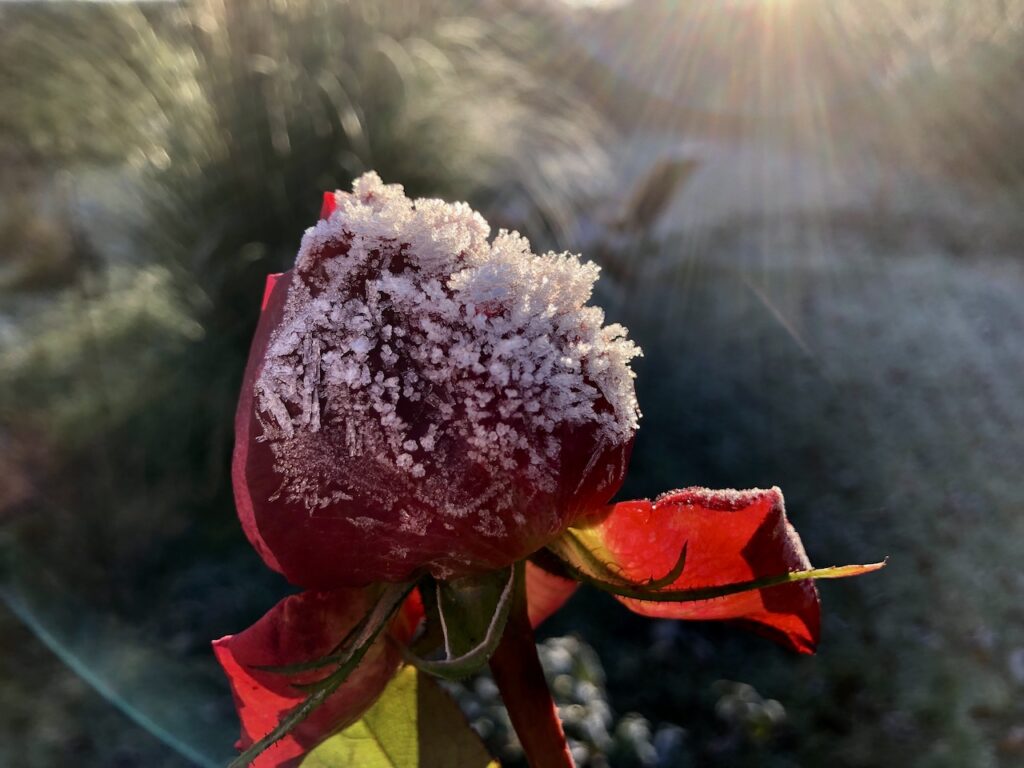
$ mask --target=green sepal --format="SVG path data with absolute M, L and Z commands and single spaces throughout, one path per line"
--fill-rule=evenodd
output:
M 878 570 L 886 565 L 886 560 L 878 563 L 856 565 L 836 566 L 795 571 L 717 586 L 692 588 L 680 590 L 651 589 L 647 584 L 627 587 L 617 583 L 611 583 L 590 577 L 567 563 L 562 564 L 576 579 L 619 597 L 652 602 L 694 602 L 718 598 L 749 591 L 769 588 L 785 584 L 807 580 L 847 578 Z
M 595 550 L 596 545 L 585 543 L 581 529 L 570 528 L 548 545 L 547 551 L 555 557 L 571 578 L 588 583 L 612 585 L 625 589 L 636 589 L 659 590 L 672 584 L 680 577 L 685 568 L 687 552 L 687 543 L 683 543 L 678 560 L 670 571 L 661 577 L 639 582 L 624 577 L 610 565 L 612 559 L 602 559 Z
M 435 660 L 423 658 L 407 650 L 403 651 L 406 659 L 420 670 L 436 677 L 458 680 L 473 674 L 485 665 L 500 641 L 505 628 L 516 588 L 523 588 L 525 564 L 519 563 L 514 566 L 479 577 L 467 577 L 447 582 L 435 581 L 433 592 L 424 596 L 428 616 L 435 616 L 441 628 L 445 658 Z

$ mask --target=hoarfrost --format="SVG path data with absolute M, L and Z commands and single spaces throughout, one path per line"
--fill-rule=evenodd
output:
M 494 483 L 470 504 L 453 503 L 447 495 L 446 459 L 454 446 L 479 465 L 512 471 L 525 467 L 532 485 L 541 490 L 555 488 L 560 447 L 553 436 L 559 425 L 594 425 L 599 443 L 620 445 L 634 434 L 639 416 L 630 361 L 641 353 L 620 325 L 604 326 L 604 312 L 587 304 L 600 269 L 569 254 L 533 254 L 522 235 L 502 230 L 489 243 L 490 225 L 466 204 L 407 198 L 399 185 L 384 185 L 374 172 L 356 179 L 352 193 L 338 192 L 336 212 L 304 233 L 281 321 L 269 345 L 255 389 L 265 438 L 271 442 L 288 497 L 316 513 L 333 496 L 328 487 L 379 494 L 383 506 L 405 497 L 439 501 L 431 506 L 452 519 L 475 513 L 482 535 L 500 535 L 506 531 L 497 499 L 507 496 L 511 480 L 494 471 Z M 401 529 L 423 536 L 429 521 L 402 511 Z M 402 487 L 374 486 L 375 478 L 396 475 L 409 481 Z M 381 521 L 361 516 L 349 522 L 366 529 Z M 317 440 L 320 430 L 335 430 L 342 440 Z

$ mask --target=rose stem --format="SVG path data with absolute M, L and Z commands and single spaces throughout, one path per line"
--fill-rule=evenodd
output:
M 545 680 L 534 639 L 534 633 L 528 617 L 524 577 L 520 568 L 511 611 L 502 639 L 490 660 L 491 670 L 531 768 L 574 768 L 574 764 L 558 714 Z

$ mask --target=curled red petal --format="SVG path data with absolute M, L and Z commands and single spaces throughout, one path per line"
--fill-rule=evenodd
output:
M 324 676 L 323 670 L 287 675 L 261 670 L 260 667 L 282 666 L 314 660 L 330 653 L 338 643 L 373 606 L 375 593 L 370 590 L 345 589 L 326 592 L 305 592 L 285 598 L 253 625 L 242 632 L 219 639 L 213 643 L 215 656 L 228 677 L 241 723 L 241 736 L 237 744 L 240 749 L 247 748 L 271 731 L 285 713 L 299 705 L 307 695 L 292 685 L 314 681 Z M 401 661 L 399 648 L 382 633 L 344 684 L 292 731 L 260 755 L 252 764 L 256 768 L 290 768 L 297 765 L 302 755 L 333 732 L 356 720 L 382 692 Z M 418 593 L 414 592 L 390 624 L 387 635 L 401 643 L 408 642 L 422 614 Z
M 323 194 L 323 202 L 320 216 L 321 220 L 327 220 L 336 208 L 337 204 L 336 193 L 332 191 L 325 191 Z
M 664 590 L 678 590 L 725 585 L 811 568 L 799 537 L 786 518 L 782 493 L 778 488 L 741 491 L 691 488 L 663 495 L 655 501 L 635 501 L 616 504 L 603 517 L 580 530 L 584 540 L 598 544 L 596 554 L 629 581 L 638 582 L 658 579 L 673 571 L 685 544 L 686 558 L 682 574 Z M 814 581 L 807 580 L 695 602 L 654 602 L 620 598 L 631 610 L 650 617 L 704 620 L 733 620 L 794 650 L 811 654 L 820 637 L 820 605 Z
M 579 586 L 579 582 L 559 576 L 531 562 L 526 563 L 526 589 L 529 620 L 533 627 L 537 627 L 560 608 L 574 593 Z

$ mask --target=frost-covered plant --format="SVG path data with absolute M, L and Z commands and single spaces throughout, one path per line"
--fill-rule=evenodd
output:
M 535 255 L 523 237 L 502 230 L 492 241 L 486 221 L 466 205 L 410 198 L 371 172 L 355 181 L 352 193 L 327 193 L 320 223 L 307 230 L 292 271 L 270 277 L 237 412 L 233 477 L 237 507 L 244 531 L 267 565 L 308 591 L 287 598 L 250 629 L 215 642 L 216 655 L 230 678 L 243 726 L 239 764 L 293 765 L 308 752 L 313 766 L 330 754 L 334 765 L 361 765 L 346 730 L 333 742 L 329 737 L 361 716 L 384 691 L 403 658 L 422 672 L 444 678 L 464 677 L 489 662 L 526 755 L 534 767 L 569 766 L 573 762 L 540 668 L 531 628 L 566 601 L 580 580 L 612 593 L 637 613 L 664 618 L 737 619 L 797 651 L 812 652 L 819 634 L 819 600 L 811 579 L 856 575 L 881 565 L 812 570 L 799 538 L 786 519 L 780 490 L 684 489 L 650 500 L 607 504 L 623 480 L 639 419 L 630 361 L 640 353 L 619 325 L 604 326 L 603 311 L 587 304 L 598 271 L 568 254 Z M 409 715 L 392 715 L 374 727 L 375 739 L 383 739 Z M 408 675 L 393 685 L 408 691 Z

